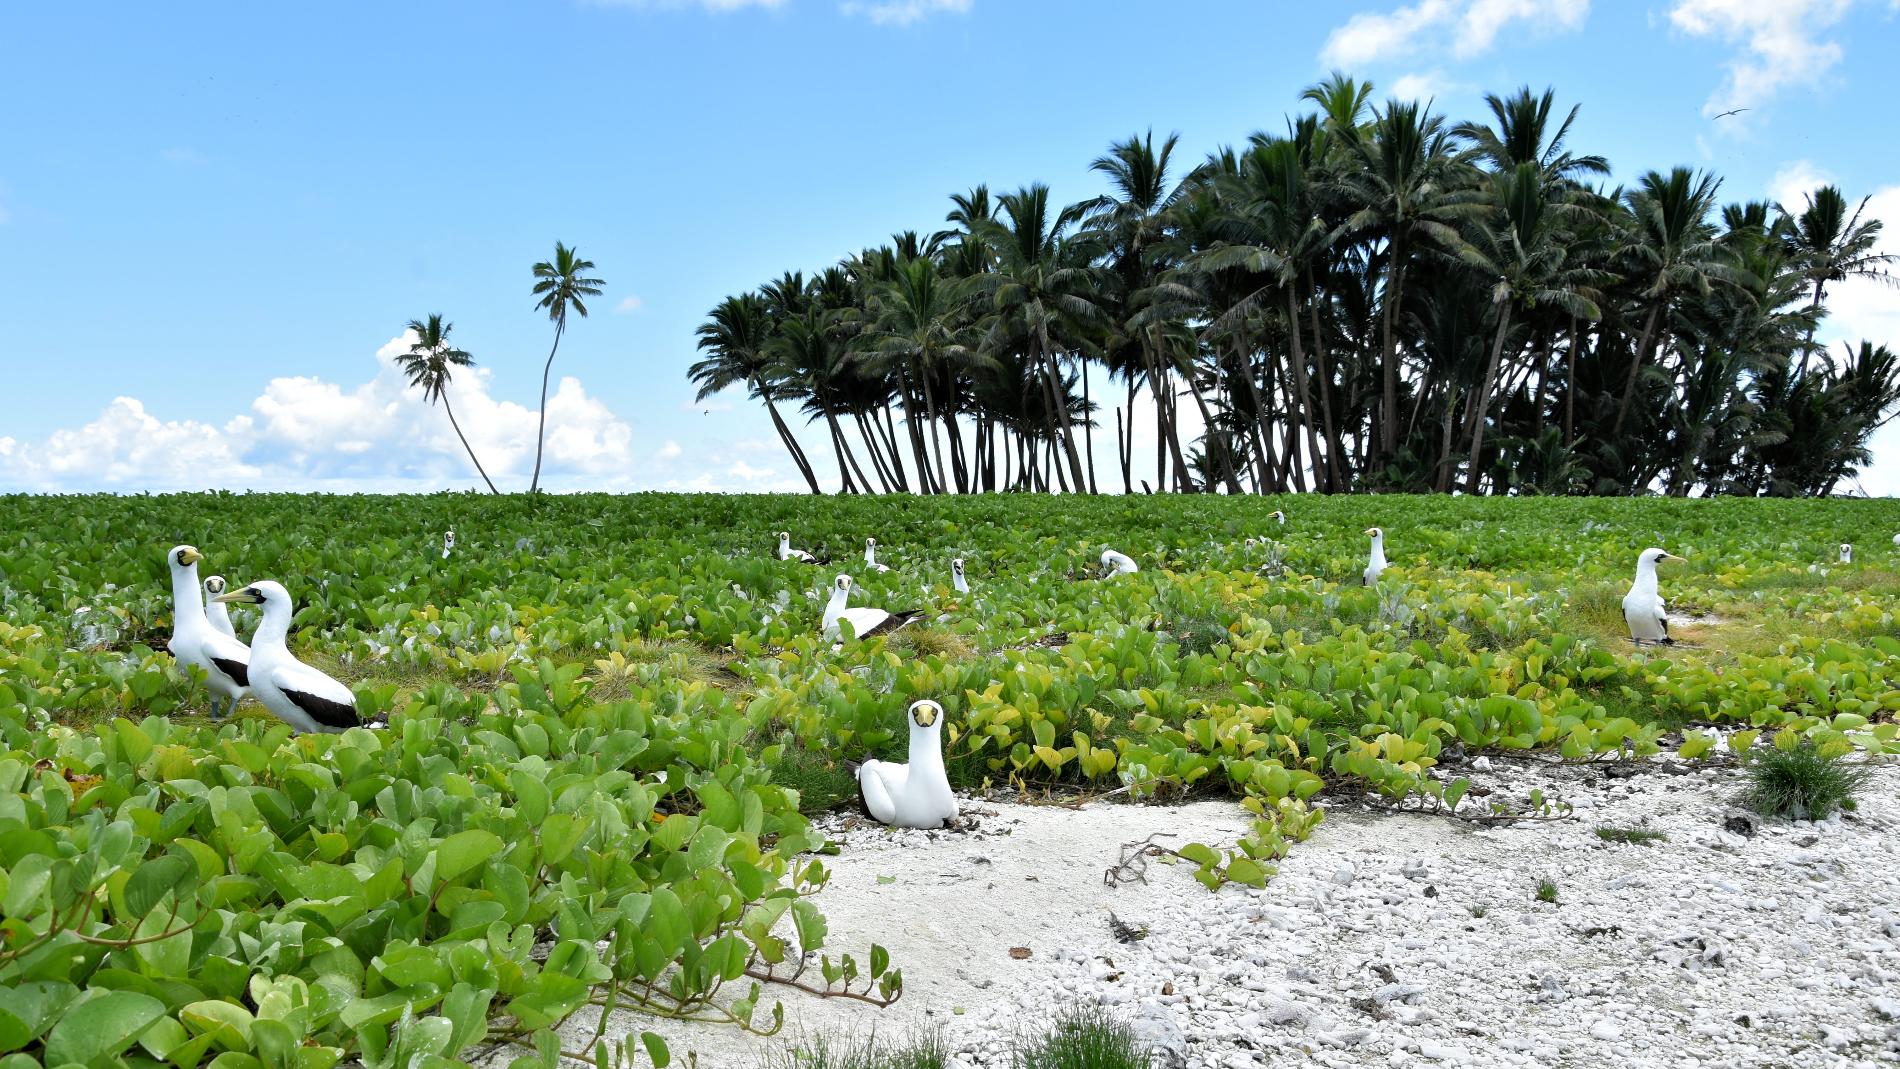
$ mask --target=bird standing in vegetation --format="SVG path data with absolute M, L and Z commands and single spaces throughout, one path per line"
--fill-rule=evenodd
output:
M 251 641 L 250 692 L 276 716 L 300 732 L 338 733 L 361 724 L 353 692 L 339 681 L 299 661 L 287 648 L 287 636 L 295 605 L 283 585 L 266 579 L 216 598 L 218 602 L 255 604 L 262 607 L 262 618 Z
M 207 616 L 196 566 L 203 556 L 194 546 L 183 545 L 172 548 L 167 557 L 172 579 L 174 605 L 173 633 L 167 648 L 181 664 L 196 666 L 204 673 L 207 686 L 214 696 L 212 716 L 217 719 L 234 709 L 238 699 L 247 693 L 251 655 L 245 645 L 233 636 L 217 629 Z M 220 710 L 217 699 L 224 699 L 226 705 Z
M 874 537 L 866 537 L 864 557 L 867 569 L 879 573 L 888 573 L 891 568 L 876 561 L 876 552 L 877 542 Z
M 1852 564 L 1853 546 L 1848 543 L 1842 543 L 1839 547 L 1839 564 Z
M 1376 583 L 1382 573 L 1388 566 L 1384 545 L 1383 530 L 1377 526 L 1366 529 L 1364 533 L 1371 538 L 1369 561 L 1363 573 L 1363 585 L 1370 586 Z
M 441 556 L 442 559 L 448 559 L 455 547 L 456 541 L 456 537 L 452 528 L 445 532 L 442 545 Z
M 1659 548 L 1649 548 L 1640 553 L 1635 581 L 1623 600 L 1624 615 L 1634 642 L 1639 647 L 1647 641 L 1672 646 L 1674 641 L 1669 635 L 1665 604 L 1659 593 L 1657 567 L 1661 561 L 1680 561 L 1684 559 Z
M 903 828 L 934 829 L 945 827 L 960 814 L 957 803 L 948 783 L 942 755 L 941 736 L 944 713 L 940 704 L 929 699 L 912 702 L 908 710 L 909 743 L 907 764 L 870 760 L 855 768 L 861 806 L 867 815 L 883 823 Z
M 951 561 L 952 583 L 953 588 L 957 593 L 966 594 L 971 591 L 966 577 L 964 559 L 956 558 Z
M 839 637 L 841 621 L 849 622 L 855 635 L 860 639 L 891 633 L 908 624 L 920 614 L 920 610 L 908 610 L 894 613 L 872 607 L 848 608 L 848 600 L 853 581 L 849 575 L 839 575 L 834 582 L 834 587 L 823 616 L 822 629 L 828 637 Z

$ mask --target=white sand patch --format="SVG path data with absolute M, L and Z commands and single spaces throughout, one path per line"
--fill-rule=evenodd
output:
M 1082 809 L 977 803 L 974 833 L 896 832 L 858 825 L 841 828 L 832 884 L 817 898 L 830 922 L 829 952 L 864 956 L 875 938 L 905 972 L 906 996 L 888 1010 L 785 992 L 788 1028 L 770 1041 L 719 1028 L 618 1016 L 608 1036 L 651 1028 L 706 1066 L 752 1066 L 764 1052 L 810 1034 L 941 1026 L 961 1065 L 1005 1066 L 1009 1039 L 1075 998 L 1110 1005 L 1163 1047 L 1161 1064 L 1230 1069 L 1251 1065 L 1686 1066 L 1875 1066 L 1900 1053 L 1900 767 L 1877 769 L 1857 813 L 1816 824 L 1762 824 L 1751 837 L 1725 829 L 1741 776 L 1733 767 L 1678 774 L 1494 760 L 1495 771 L 1470 773 L 1489 801 L 1551 790 L 1576 805 L 1576 820 L 1484 828 L 1439 817 L 1383 814 L 1342 802 L 1310 841 L 1296 847 L 1266 890 L 1203 891 L 1182 867 L 1153 866 L 1148 884 L 1108 888 L 1101 878 L 1123 844 L 1160 831 L 1220 844 L 1245 831 L 1245 813 L 1228 801 L 1155 808 L 1100 803 Z M 1593 832 L 1599 824 L 1657 829 L 1670 839 L 1647 846 L 1603 843 Z M 1148 937 L 1119 943 L 1107 920 L 1110 912 Z M 585 1012 L 567 1026 L 575 1044 L 592 1034 L 594 1020 Z M 1540 878 L 1557 884 L 1556 905 L 1535 900 Z

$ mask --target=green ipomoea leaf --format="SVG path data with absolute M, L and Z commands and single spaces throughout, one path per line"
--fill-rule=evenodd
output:
M 485 862 L 503 849 L 504 843 L 494 832 L 472 829 L 457 833 L 440 842 L 435 849 L 436 859 L 435 875 L 438 880 L 445 882 L 453 881 Z
M 167 854 L 150 860 L 138 866 L 125 886 L 123 897 L 130 919 L 144 917 L 155 909 L 167 894 L 176 891 L 182 896 L 186 886 L 197 877 L 197 865 L 192 859 L 182 854 Z
M 47 1034 L 45 1045 L 45 1063 L 55 1066 L 71 1063 L 90 1066 L 103 1064 L 131 1044 L 145 1029 L 165 1015 L 165 1005 L 150 996 L 126 991 L 112 991 L 85 1000 L 69 1008 Z

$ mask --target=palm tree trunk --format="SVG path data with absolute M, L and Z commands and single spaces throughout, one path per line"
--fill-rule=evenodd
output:
M 1231 455 L 1224 436 L 1217 428 L 1192 369 L 1184 376 L 1190 388 L 1191 393 L 1204 422 L 1205 434 L 1211 446 L 1217 453 L 1220 473 L 1231 494 L 1240 495 L 1242 491 L 1232 463 Z
M 923 441 L 916 412 L 916 401 L 907 372 L 900 377 L 900 391 L 906 423 L 906 433 L 909 438 L 919 475 L 920 486 L 925 494 L 936 494 L 942 492 L 933 483 L 927 447 Z
M 479 473 L 492 493 L 498 495 L 499 491 L 488 476 L 465 436 L 459 427 L 459 423 L 454 415 L 446 391 L 441 391 L 437 394 L 442 400 L 444 408 L 450 419 L 452 426 Z
M 1046 330 L 1046 326 L 1039 317 L 1036 332 L 1037 346 L 1055 408 L 1057 422 L 1061 429 L 1061 442 L 1074 482 L 1078 489 L 1086 485 L 1084 481 L 1081 458 L 1074 441 L 1073 424 L 1066 405 L 1059 372 Z
M 1566 367 L 1564 431 L 1565 448 L 1573 447 L 1575 440 L 1575 412 L 1577 351 L 1584 337 L 1578 330 L 1575 317 L 1572 317 L 1568 343 L 1566 347 Z M 1600 352 L 1602 333 L 1598 331 L 1598 346 Z
M 1265 443 L 1266 432 L 1265 428 L 1268 412 L 1257 383 L 1250 356 L 1244 354 L 1241 340 L 1236 336 L 1234 344 L 1236 361 L 1241 369 L 1255 414 L 1255 419 L 1250 421 L 1249 432 L 1255 448 L 1251 466 L 1257 494 L 1269 493 L 1269 479 L 1267 469 L 1267 457 L 1269 453 Z
M 1311 466 L 1316 486 L 1324 481 L 1321 466 L 1318 434 L 1312 416 L 1305 355 L 1296 292 L 1293 286 L 1287 285 L 1286 295 L 1293 375 L 1293 389 L 1296 396 L 1295 415 L 1305 432 Z
M 918 376 L 922 384 L 926 413 L 926 424 L 935 459 L 938 493 L 947 492 L 949 483 L 945 476 L 942 441 L 938 432 L 938 417 L 931 380 L 932 377 L 928 368 L 922 368 Z
M 1490 400 L 1511 318 L 1512 304 L 1508 299 L 1500 307 L 1498 324 L 1484 379 L 1470 406 L 1471 444 L 1468 466 L 1466 492 L 1476 495 L 1481 474 L 1480 458 Z
M 1660 302 L 1650 308 L 1637 348 L 1632 357 L 1631 364 L 1611 434 L 1612 440 L 1619 439 L 1631 407 L 1639 373 L 1651 342 L 1661 310 L 1667 302 Z
M 910 491 L 907 474 L 902 459 L 902 452 L 898 443 L 890 403 L 883 405 L 883 434 L 888 456 L 899 491 L 907 493 Z
M 874 473 L 878 474 L 878 480 L 883 493 L 889 493 L 891 484 L 887 468 L 873 435 L 867 430 L 864 412 L 854 411 L 850 413 L 854 426 L 872 461 Z
M 769 414 L 779 434 L 801 475 L 807 482 L 810 492 L 815 495 L 822 493 L 808 459 L 788 426 L 780 415 L 772 398 L 755 375 L 752 380 L 752 386 L 766 402 Z
M 1133 412 L 1136 390 L 1136 377 L 1130 368 L 1126 377 L 1126 397 L 1125 408 L 1117 412 L 1117 443 L 1125 496 L 1133 493 L 1132 468 L 1132 442 L 1134 426 Z M 1123 410 L 1127 414 L 1124 427 Z
M 1319 308 L 1320 304 L 1309 283 L 1308 299 L 1317 371 L 1320 379 L 1319 391 L 1327 449 L 1327 492 L 1340 492 L 1343 488 L 1344 482 L 1338 456 L 1342 443 L 1336 431 L 1332 400 L 1332 380 L 1327 361 L 1327 350 L 1323 340 Z
M 1397 453 L 1398 422 L 1397 403 L 1398 370 L 1396 329 L 1399 308 L 1402 302 L 1405 273 L 1403 239 L 1395 238 L 1389 250 L 1388 279 L 1382 318 L 1381 362 L 1382 366 L 1381 441 L 1377 450 L 1383 458 L 1389 458 Z
M 564 313 L 556 320 L 557 328 L 555 338 L 545 363 L 541 391 L 540 409 L 538 415 L 537 448 L 535 466 L 531 481 L 530 494 L 537 493 L 542 463 L 545 434 L 547 391 L 552 362 L 558 349 L 558 345 L 564 330 Z
M 854 494 L 858 492 L 853 480 L 851 469 L 846 460 L 842 435 L 835 420 L 832 415 L 828 406 L 821 406 L 834 451 L 841 481 L 840 494 Z
M 1088 481 L 1087 488 L 1089 494 L 1098 494 L 1093 447 L 1094 428 L 1095 424 L 1091 395 L 1089 368 L 1086 361 L 1078 358 L 1083 394 L 1083 412 Z

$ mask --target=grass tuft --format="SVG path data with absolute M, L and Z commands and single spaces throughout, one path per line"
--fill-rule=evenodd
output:
M 799 811 L 808 816 L 856 804 L 858 793 L 857 782 L 851 771 L 842 763 L 802 747 L 788 738 L 784 741 L 785 749 L 779 763 L 773 770 L 773 780 L 781 786 L 799 792 Z
M 1667 841 L 1669 835 L 1657 830 L 1637 827 L 1621 828 L 1605 825 L 1596 827 L 1595 833 L 1599 839 L 1608 842 L 1638 845 L 1645 845 L 1652 842 Z
M 874 1031 L 869 1036 L 836 1038 L 820 1033 L 811 1042 L 792 1049 L 781 1049 L 760 1061 L 760 1069 L 944 1069 L 950 1063 L 949 1052 L 940 1032 L 928 1031 L 900 1044 L 880 1044 Z
M 976 656 L 976 648 L 963 636 L 949 629 L 932 627 L 920 628 L 914 625 L 896 633 L 891 644 L 901 649 L 907 649 L 917 657 L 937 656 L 947 661 L 958 662 L 970 660 Z
M 1544 903 L 1555 904 L 1558 900 L 1558 888 L 1554 882 L 1546 878 L 1539 881 L 1535 894 L 1537 900 Z
M 1102 1007 L 1076 1005 L 1062 1011 L 1047 1032 L 1017 1042 L 1013 1063 L 1014 1069 L 1150 1069 L 1152 1059 L 1128 1024 L 1114 1018 Z
M 1854 794 L 1867 779 L 1868 770 L 1847 765 L 1838 753 L 1823 753 L 1809 740 L 1804 739 L 1792 748 L 1770 750 L 1753 759 L 1749 767 L 1750 786 L 1745 797 L 1748 806 L 1764 816 L 1797 820 L 1822 820 L 1839 809 L 1854 809 Z

